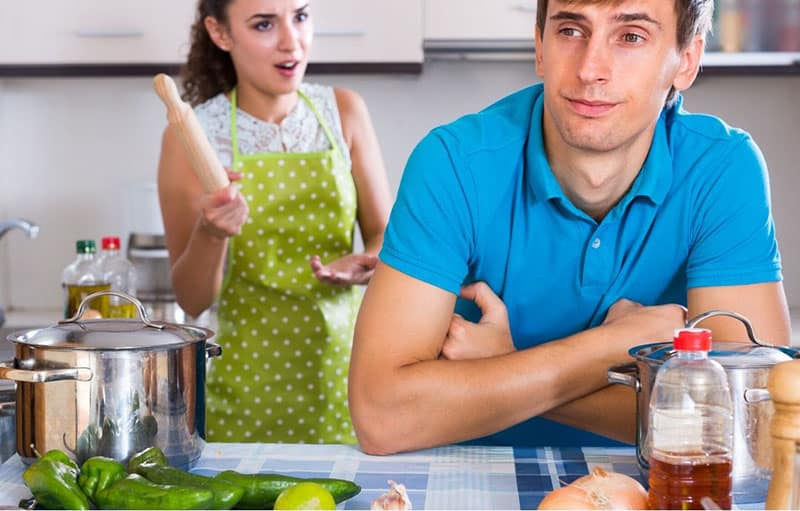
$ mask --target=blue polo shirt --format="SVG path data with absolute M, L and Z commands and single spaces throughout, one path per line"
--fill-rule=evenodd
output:
M 543 89 L 541 83 L 514 93 L 482 111 L 431 131 L 414 150 L 405 168 L 380 255 L 382 262 L 408 275 L 457 295 L 462 284 L 483 280 L 505 301 L 513 340 L 519 350 L 567 336 L 601 324 L 610 306 L 623 297 L 646 305 L 686 303 L 688 288 L 759 283 L 781 280 L 780 258 L 771 214 L 766 164 L 760 151 L 748 133 L 730 127 L 715 117 L 687 113 L 681 109 L 681 100 L 661 113 L 647 159 L 629 191 L 599 224 L 576 206 L 563 193 L 547 161 L 542 135 Z M 536 417 L 478 442 L 514 445 L 614 445 L 613 441 Z M 474 322 L 481 317 L 474 303 L 458 299 L 455 310 Z M 592 356 L 588 350 L 574 357 Z

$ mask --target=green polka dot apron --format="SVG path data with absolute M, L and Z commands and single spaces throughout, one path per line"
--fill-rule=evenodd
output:
M 239 185 L 251 211 L 240 235 L 230 239 L 226 275 L 218 302 L 218 341 L 223 347 L 222 357 L 211 362 L 207 382 L 207 439 L 211 441 L 322 443 L 356 443 L 347 405 L 347 376 L 354 325 L 361 295 L 356 287 L 335 287 L 321 283 L 313 276 L 309 261 L 317 253 L 325 263 L 351 253 L 357 202 L 354 181 L 329 127 L 311 101 L 299 91 L 300 98 L 312 109 L 331 146 L 327 151 L 307 153 L 265 153 L 249 155 L 239 154 L 236 123 L 236 89 L 231 93 L 231 138 L 234 170 L 244 173 Z

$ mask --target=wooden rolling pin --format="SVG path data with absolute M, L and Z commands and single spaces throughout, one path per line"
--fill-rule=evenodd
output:
M 771 370 L 768 379 L 768 387 L 775 409 L 770 429 L 773 443 L 772 473 L 766 501 L 766 509 L 792 509 L 793 501 L 798 498 L 794 493 L 800 491 L 800 487 L 792 489 L 794 474 L 800 467 L 795 467 L 797 452 L 797 445 L 800 440 L 800 359 L 777 363 Z
M 191 107 L 180 98 L 175 82 L 168 75 L 158 74 L 154 79 L 154 89 L 167 108 L 167 117 L 169 124 L 174 127 L 189 157 L 191 165 L 199 179 L 203 188 L 206 192 L 211 193 L 221 188 L 228 186 L 229 180 L 226 172 L 210 144 Z

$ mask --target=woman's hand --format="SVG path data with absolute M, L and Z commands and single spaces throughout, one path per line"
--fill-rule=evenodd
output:
M 241 229 L 249 214 L 249 209 L 245 200 L 235 183 L 242 178 L 242 174 L 226 169 L 232 184 L 215 192 L 204 196 L 201 200 L 200 228 L 212 236 L 221 239 L 240 234 Z
M 482 317 L 478 323 L 474 323 L 465 319 L 458 314 L 453 314 L 443 346 L 440 358 L 451 360 L 460 360 L 486 358 L 503 355 L 516 351 L 511 335 L 506 306 L 485 282 L 476 282 L 461 288 L 461 298 L 473 301 L 481 311 Z
M 378 260 L 377 256 L 369 254 L 350 254 L 325 265 L 322 263 L 320 257 L 316 255 L 312 257 L 310 263 L 314 276 L 320 281 L 324 283 L 336 286 L 343 286 L 363 284 L 368 283 L 373 274 Z

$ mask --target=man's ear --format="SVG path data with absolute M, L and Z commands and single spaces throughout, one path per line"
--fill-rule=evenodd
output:
M 229 33 L 226 26 L 213 17 L 207 16 L 204 20 L 205 27 L 213 43 L 223 51 L 229 51 L 231 46 Z
M 543 78 L 543 55 L 542 34 L 537 24 L 535 31 L 535 46 L 536 68 L 536 72 L 538 76 Z
M 686 47 L 681 50 L 680 61 L 680 67 L 673 81 L 673 87 L 678 91 L 682 91 L 688 89 L 694 82 L 699 71 L 700 63 L 703 53 L 705 45 L 705 39 L 701 36 L 695 36 Z

